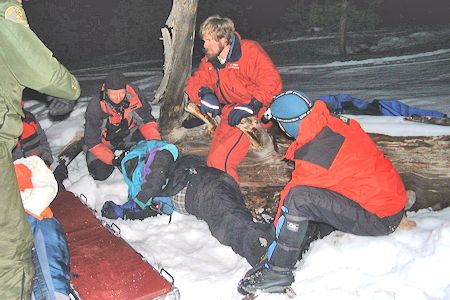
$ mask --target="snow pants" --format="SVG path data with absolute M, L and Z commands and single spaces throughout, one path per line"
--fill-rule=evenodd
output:
M 212 235 L 221 243 L 231 247 L 233 251 L 242 256 L 253 266 L 257 264 L 266 251 L 265 245 L 261 245 L 260 237 L 269 241 L 268 225 L 253 222 L 252 215 L 246 207 L 238 185 L 231 176 L 213 168 L 204 167 L 196 169 L 197 175 L 191 175 L 186 193 L 185 205 L 187 212 L 205 221 L 208 225 Z
M 378 236 L 387 235 L 395 231 L 403 216 L 404 212 L 403 210 L 393 215 L 382 218 L 364 209 L 360 205 L 338 193 L 327 189 L 305 186 L 296 186 L 290 190 L 284 202 L 281 215 L 279 217 L 275 234 L 276 238 L 269 247 L 267 253 L 268 263 L 270 267 L 277 271 L 289 271 L 293 269 L 298 258 L 305 247 L 304 241 L 308 226 L 308 223 L 312 221 L 326 224 L 338 230 L 345 232 L 363 236 Z
M 31 250 L 33 241 L 30 229 L 24 211 L 11 156 L 11 151 L 6 142 L 0 141 L 0 237 L 0 299 L 29 299 L 31 295 L 31 281 L 34 275 L 34 269 L 32 261 Z
M 250 142 L 246 135 L 241 130 L 236 127 L 228 125 L 227 118 L 223 118 L 217 127 L 211 141 L 207 162 L 208 166 L 224 171 L 235 179 L 238 184 L 239 182 L 239 178 L 237 170 L 238 166 L 248 153 Z
M 114 169 L 114 166 L 106 163 L 97 158 L 94 154 L 89 151 L 86 151 L 86 159 L 88 170 L 92 177 L 96 180 L 103 181 L 107 179 L 112 173 Z M 134 143 L 134 144 L 140 141 L 145 139 L 144 137 L 138 129 L 137 125 L 131 130 L 129 135 L 125 138 L 123 142 L 128 144 L 129 147 Z M 107 145 L 112 151 L 119 150 L 130 150 L 128 149 L 122 149 L 119 147 L 115 147 L 111 145 Z

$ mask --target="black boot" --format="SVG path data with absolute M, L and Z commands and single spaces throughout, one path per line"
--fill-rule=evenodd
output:
M 285 293 L 290 286 L 294 281 L 294 277 L 292 271 L 285 271 L 279 272 L 269 268 L 264 261 L 257 265 L 247 273 L 243 279 L 239 282 L 238 286 L 238 290 L 241 294 L 245 295 L 254 294 L 258 291 L 269 293 Z

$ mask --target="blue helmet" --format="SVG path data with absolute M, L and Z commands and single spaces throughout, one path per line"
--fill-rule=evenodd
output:
M 305 94 L 297 91 L 287 91 L 275 97 L 275 98 L 269 108 L 264 114 L 263 119 L 267 121 L 272 118 L 277 121 L 281 129 L 289 136 L 295 138 L 297 137 L 299 125 L 302 119 L 308 115 L 311 111 L 312 103 Z

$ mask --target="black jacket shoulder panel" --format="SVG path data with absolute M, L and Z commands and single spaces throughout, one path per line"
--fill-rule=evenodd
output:
M 326 126 L 320 132 L 314 139 L 307 143 L 303 146 L 295 151 L 294 156 L 295 159 L 303 160 L 320 166 L 326 169 L 329 169 L 342 146 L 346 137 L 340 134 L 333 131 L 330 127 Z

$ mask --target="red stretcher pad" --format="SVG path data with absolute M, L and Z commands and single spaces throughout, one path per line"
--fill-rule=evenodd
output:
M 71 269 L 71 281 L 75 289 L 79 294 L 82 300 L 101 299 L 152 299 L 166 294 L 172 290 L 172 285 L 163 277 L 123 240 L 106 229 L 90 210 L 73 194 L 69 192 L 61 192 L 50 205 L 54 215 L 60 222 L 65 232 L 70 253 Z

